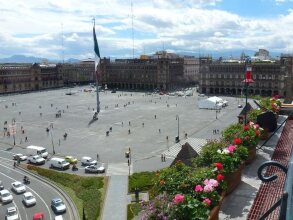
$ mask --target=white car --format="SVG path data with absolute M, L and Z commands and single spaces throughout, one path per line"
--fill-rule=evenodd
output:
M 28 206 L 32 206 L 36 204 L 36 199 L 31 192 L 27 192 L 23 194 L 23 200 L 22 200 L 25 205 Z
M 28 157 L 28 163 L 36 164 L 40 165 L 45 164 L 45 159 L 42 157 L 38 155 L 36 155 L 34 156 Z
M 2 202 L 3 203 L 8 203 L 12 201 L 13 199 L 13 197 L 10 192 L 6 189 L 2 190 L 0 192 L 0 199 Z
M 18 194 L 23 193 L 27 190 L 26 189 L 25 185 L 18 181 L 17 181 L 15 182 L 14 182 L 11 184 L 12 188 L 13 191 Z
M 62 215 L 58 215 L 57 217 L 56 215 L 54 220 L 63 220 L 63 219 Z
M 7 208 L 7 211 L 5 216 L 5 220 L 19 220 L 19 215 L 16 207 L 14 206 Z
M 97 163 L 98 162 L 90 157 L 85 157 L 87 156 L 81 158 L 81 165 L 84 166 L 96 165 Z
M 20 161 L 24 161 L 27 160 L 27 156 L 24 155 L 19 153 L 20 154 L 14 154 L 13 157 L 14 160 L 18 160 L 19 158 Z

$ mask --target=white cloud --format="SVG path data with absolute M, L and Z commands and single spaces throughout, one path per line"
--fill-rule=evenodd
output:
M 132 40 L 131 25 L 132 27 L 130 1 L 112 0 L 56 0 L 25 0 L 15 0 L 11 1 L 1 1 L 0 8 L 0 24 L 1 28 L 0 39 L 0 56 L 8 56 L 21 53 L 44 56 L 60 56 L 61 50 L 61 24 L 63 24 L 64 50 L 65 55 L 77 58 L 86 57 L 93 52 L 92 31 L 92 18 L 96 17 L 96 30 L 102 56 L 124 56 L 132 53 Z M 162 41 L 167 49 L 177 51 L 186 51 L 240 49 L 251 49 L 256 50 L 261 46 L 275 51 L 290 50 L 293 46 L 293 29 L 289 28 L 293 26 L 293 9 L 288 9 L 287 13 L 273 19 L 267 18 L 255 18 L 243 17 L 226 11 L 213 8 L 221 0 L 148 0 L 144 1 L 133 1 L 133 21 L 135 45 L 135 51 L 137 55 L 143 52 L 143 48 L 150 52 L 162 49 Z M 282 3 L 286 0 L 275 0 L 276 3 Z

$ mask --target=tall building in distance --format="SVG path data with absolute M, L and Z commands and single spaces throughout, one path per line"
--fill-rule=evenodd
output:
M 200 75 L 199 88 L 199 92 L 214 95 L 240 95 L 244 93 L 244 82 L 243 84 L 245 69 L 245 62 L 216 62 L 208 63 L 201 66 Z M 290 76 L 289 72 L 285 73 L 286 72 L 281 70 L 284 69 L 284 63 L 278 61 L 274 62 L 264 62 L 261 61 L 257 62 L 252 62 L 252 72 L 254 83 L 250 84 L 249 89 L 249 94 L 253 95 L 270 96 L 276 95 L 285 96 L 286 94 L 286 88 L 285 75 Z M 281 61 L 284 59 L 281 57 Z
M 61 65 L 51 64 L 0 64 L 0 94 L 7 93 L 22 92 L 38 90 L 53 88 L 58 88 L 63 86 L 63 80 L 61 70 Z
M 182 56 L 164 51 L 159 51 L 154 54 L 149 56 L 141 54 L 140 59 L 117 59 L 113 61 L 108 58 L 101 59 L 101 79 L 100 81 L 103 86 L 107 85 L 110 88 L 126 89 L 149 90 L 157 89 L 162 90 L 171 90 L 189 85 L 198 83 L 199 73 L 200 59 L 190 56 Z

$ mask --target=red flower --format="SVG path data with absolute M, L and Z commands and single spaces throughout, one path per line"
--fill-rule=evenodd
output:
M 218 181 L 220 181 L 224 180 L 224 175 L 220 174 L 218 174 L 216 178 L 217 178 Z
M 243 127 L 244 131 L 248 131 L 249 130 L 249 126 L 248 125 L 244 125 Z
M 223 164 L 218 162 L 219 163 L 215 163 L 215 167 L 219 170 L 222 170 L 223 168 Z
M 255 133 L 256 136 L 259 136 L 260 135 L 260 131 L 258 130 L 256 130 Z
M 242 142 L 240 138 L 235 138 L 234 140 L 234 144 L 238 145 L 242 143 L 240 142 Z

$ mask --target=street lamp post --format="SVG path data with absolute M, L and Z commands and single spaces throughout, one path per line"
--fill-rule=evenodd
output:
M 177 143 L 180 142 L 179 135 L 179 115 L 176 115 L 176 119 L 178 122 L 178 134 L 176 138 L 175 139 L 176 144 Z
M 128 163 L 129 171 L 129 175 L 130 177 L 130 173 L 131 161 L 131 150 L 129 146 L 128 153 Z
M 13 136 L 14 142 L 14 147 L 16 143 L 15 144 L 15 140 L 16 128 L 15 119 L 12 119 L 12 123 L 10 127 L 10 132 L 9 130 L 10 134 L 14 135 Z
M 55 151 L 53 137 L 52 132 L 52 128 L 50 128 L 50 133 L 52 145 L 53 151 L 53 155 L 55 155 Z
M 245 87 L 245 98 L 246 96 L 245 100 L 244 115 L 244 123 L 246 126 L 247 122 L 247 114 L 248 106 L 247 108 L 248 96 L 248 90 L 249 84 L 254 82 L 254 80 L 252 78 L 252 71 L 251 60 L 246 60 L 245 63 L 246 71 L 245 75 L 245 79 L 243 81 L 245 84 L 244 89 Z

